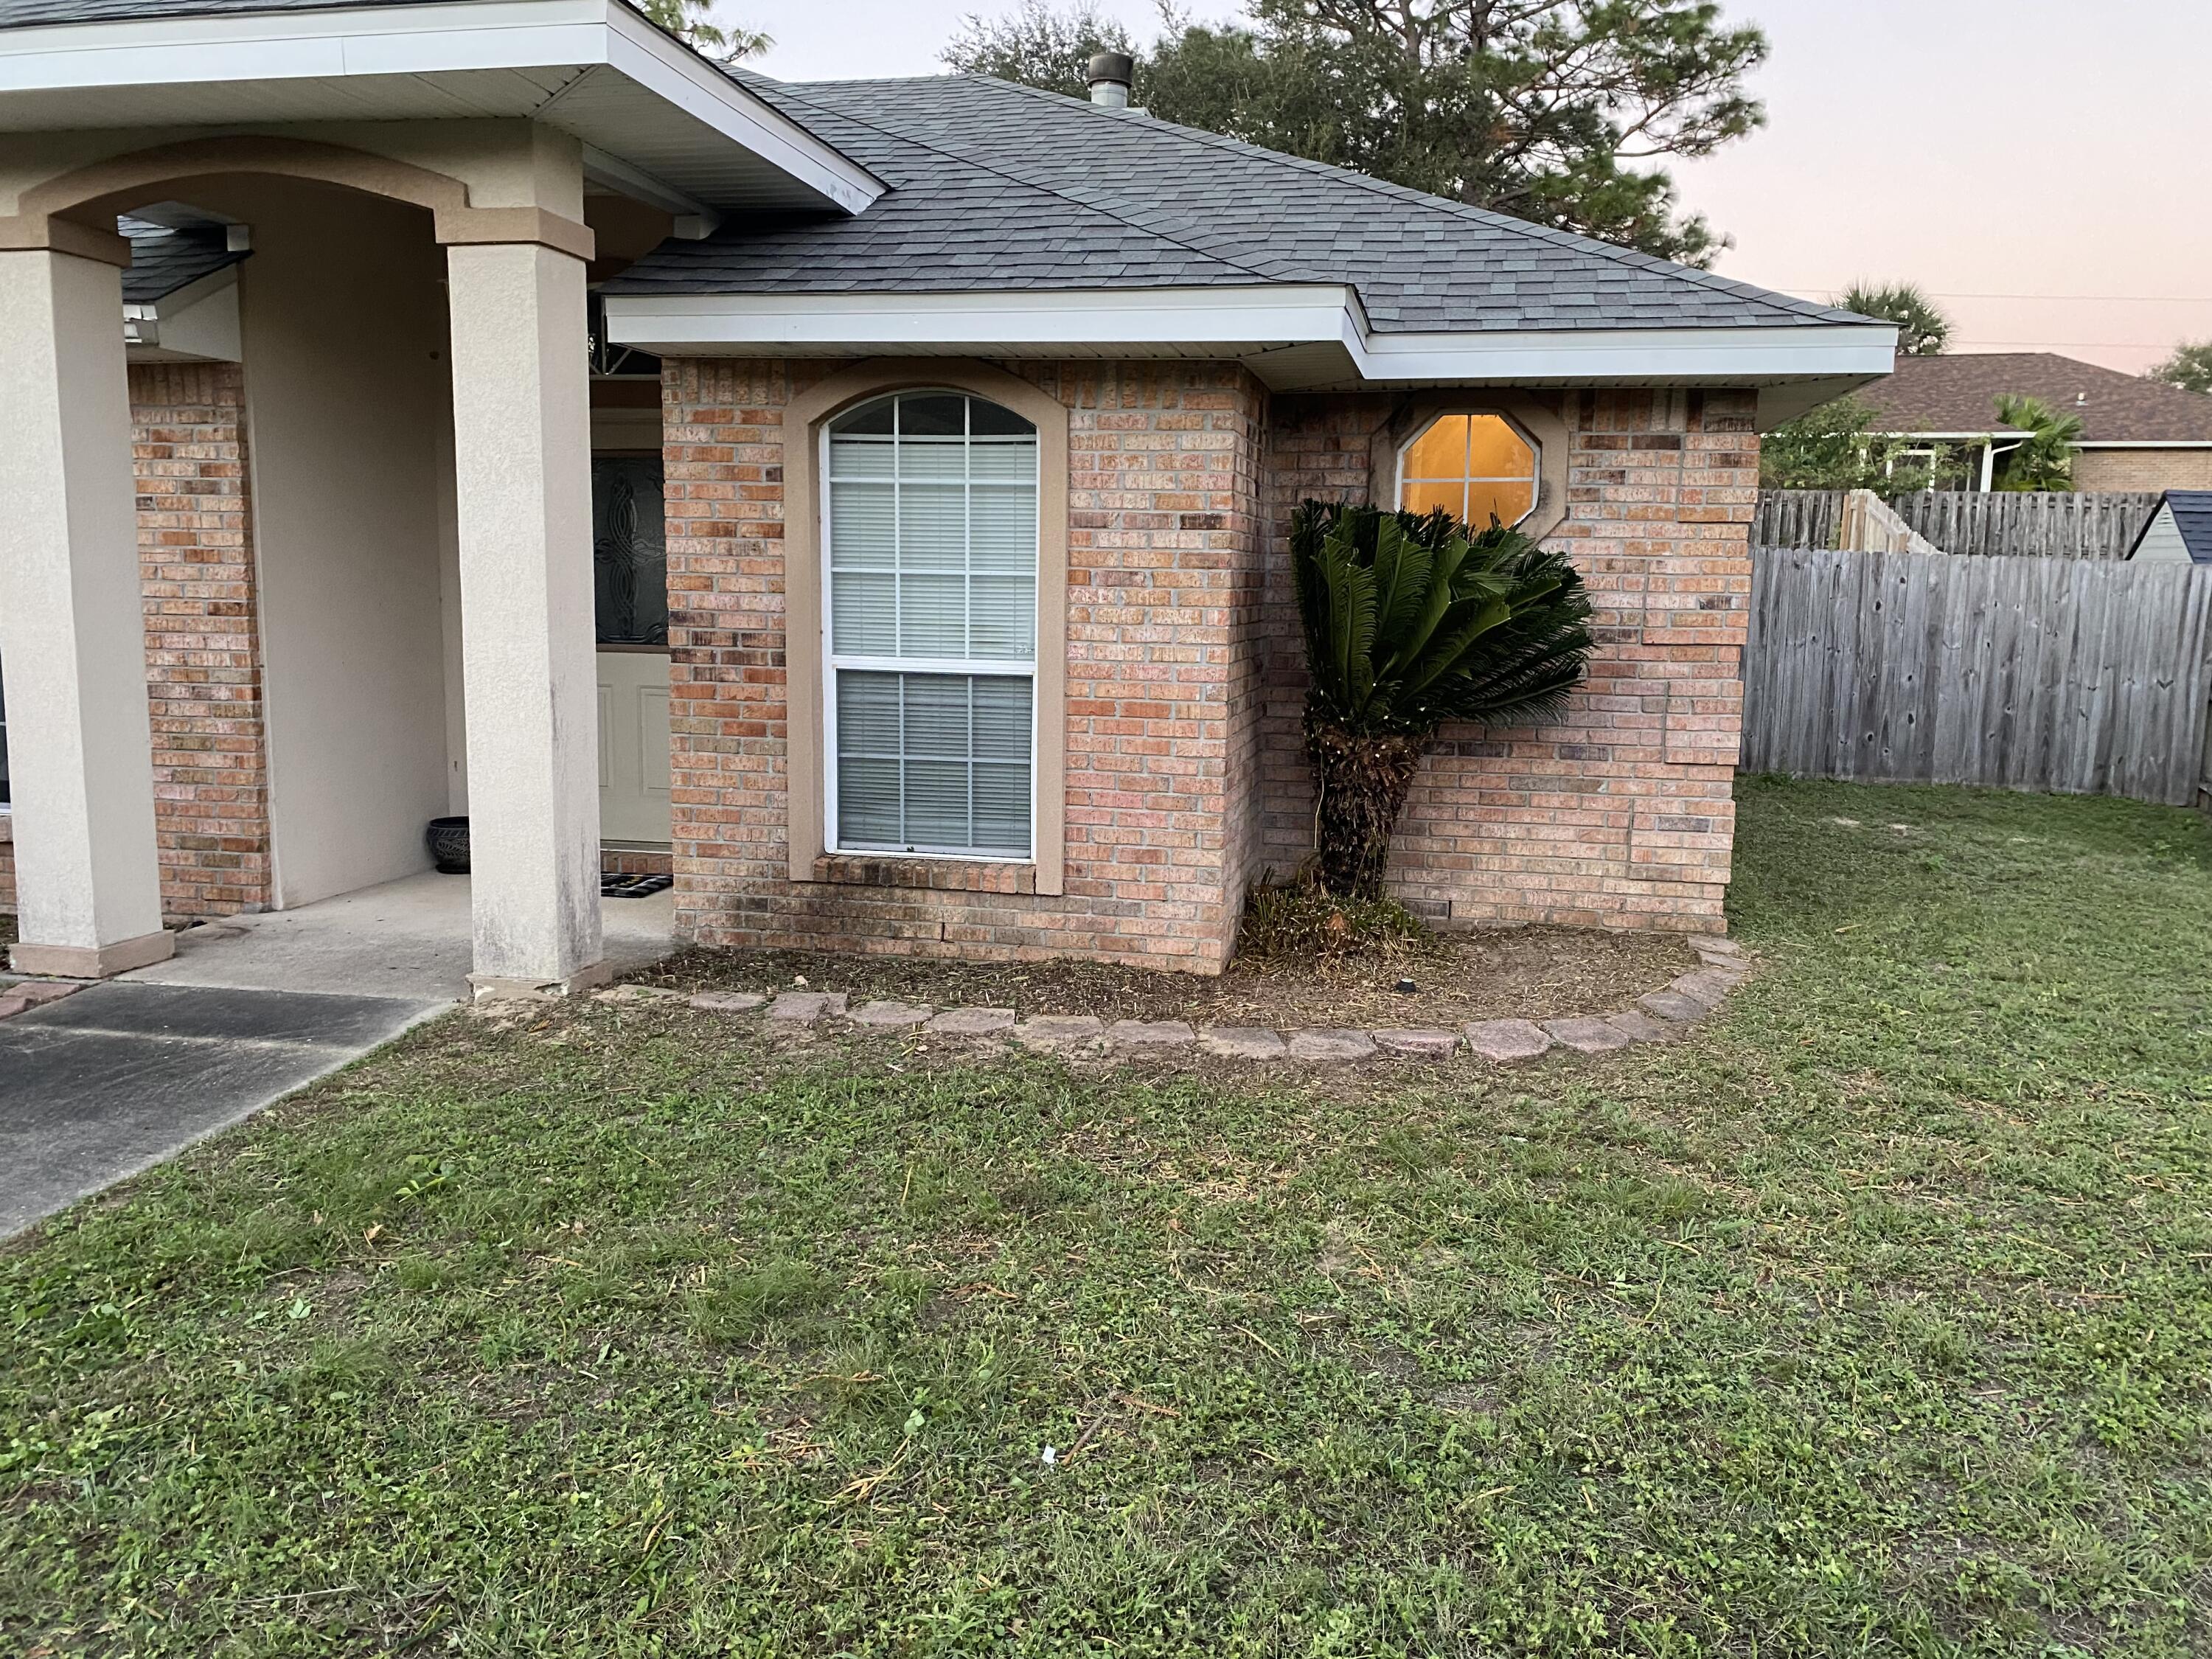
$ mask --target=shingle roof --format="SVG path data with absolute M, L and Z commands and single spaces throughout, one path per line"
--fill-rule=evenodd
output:
M 2171 513 L 2175 529 L 2192 563 L 2212 565 L 2212 490 L 2170 490 L 2164 492 L 2163 507 Z M 2134 558 L 2156 526 L 2156 514 L 2153 515 L 2130 550 L 2128 557 Z
M 1869 385 L 1855 394 L 1876 410 L 1875 430 L 1894 433 L 1977 433 L 2000 429 L 1995 412 L 1996 398 L 2008 393 L 2028 394 L 2082 420 L 2085 442 L 2212 441 L 2212 398 L 2047 352 L 1899 357 L 1893 374 Z
M 421 3 L 421 0 L 0 0 L 0 28 L 231 14 L 279 12 L 356 8 L 389 4 Z
M 1378 332 L 1692 326 L 1736 327 L 1865 321 L 1847 313 L 1202 131 L 977 76 L 788 85 L 740 71 L 748 88 L 891 185 L 890 192 L 854 218 L 732 223 L 706 240 L 667 242 L 608 284 L 615 293 L 902 292 L 1350 283 Z
M 150 304 L 210 274 L 249 258 L 247 252 L 228 250 L 223 228 L 216 224 L 175 228 L 125 216 L 117 226 L 131 244 L 131 262 L 122 276 L 123 297 L 126 303 Z

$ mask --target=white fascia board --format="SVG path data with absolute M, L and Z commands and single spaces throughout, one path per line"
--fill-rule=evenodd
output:
M 827 198 L 848 214 L 860 214 L 888 188 L 866 170 L 673 40 L 622 0 L 599 0 L 608 27 L 610 47 L 605 60 L 609 65 Z
M 1240 346 L 1256 341 L 1291 343 L 1343 337 L 1350 322 L 1349 290 L 1336 285 L 1256 285 L 1249 287 L 1092 290 L 1012 290 L 951 293 L 611 295 L 605 303 L 610 338 L 649 349 L 661 347 L 830 349 L 860 345 L 977 349 L 992 346 L 1183 344 Z
M 2075 441 L 2073 447 L 2086 450 L 2124 449 L 2212 449 L 2212 440 L 2177 440 L 2103 441 L 2085 439 Z
M 1335 345 L 1345 351 L 1350 379 L 1371 384 L 1655 382 L 1693 380 L 1745 385 L 1820 377 L 1876 378 L 1892 372 L 1896 329 L 1886 325 L 1817 325 L 1735 328 L 1470 331 L 1459 334 L 1376 334 L 1348 285 L 1258 284 L 1239 287 L 975 291 L 942 294 L 617 295 L 606 299 L 608 331 L 614 341 L 658 352 L 894 348 L 913 350 L 1029 350 L 1057 345 L 1137 349 L 1218 346 L 1236 353 L 1266 345 Z
M 1365 342 L 1364 378 L 1383 382 L 1498 381 L 1508 383 L 1711 380 L 1752 385 L 1772 380 L 1844 374 L 1886 375 L 1893 368 L 1894 328 L 1847 325 L 1783 325 L 1625 330 L 1592 329 L 1370 336 Z
M 880 180 L 671 39 L 619 0 L 443 0 L 442 3 L 338 9 L 126 20 L 0 31 L 0 96 L 12 91 L 96 90 L 113 88 L 533 70 L 611 68 L 852 213 L 862 210 L 884 192 Z M 549 98 L 548 118 L 557 126 L 557 94 Z
M 1874 428 L 1869 429 L 1871 435 L 1909 441 L 1976 441 L 2008 440 L 2027 435 L 2019 429 L 2007 428 L 1972 431 L 1927 431 Z

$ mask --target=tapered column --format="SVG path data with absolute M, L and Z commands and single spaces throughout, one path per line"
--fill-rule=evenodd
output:
M 159 960 L 172 953 L 161 915 L 149 714 L 119 274 L 113 265 L 47 249 L 0 251 L 0 672 L 4 672 L 19 915 L 13 962 L 18 970 L 97 978 Z
M 605 981 L 599 908 L 597 710 L 591 538 L 585 266 L 573 256 L 532 244 L 454 246 L 448 252 L 475 966 L 477 994 L 564 994 Z

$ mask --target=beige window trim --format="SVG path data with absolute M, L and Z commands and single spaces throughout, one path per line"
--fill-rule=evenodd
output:
M 1002 369 L 968 358 L 872 359 L 840 371 L 795 396 L 784 410 L 785 560 L 789 879 L 812 883 L 825 854 L 824 657 L 820 459 L 825 423 L 859 403 L 896 392 L 936 389 L 964 392 L 1009 408 L 1036 426 L 1039 435 L 1039 550 L 1033 866 L 1035 893 L 1061 895 L 1065 880 L 1066 693 L 1069 446 L 1068 410 L 1057 399 Z
M 1395 507 L 1400 499 L 1399 459 L 1405 446 L 1434 419 L 1445 415 L 1499 415 L 1518 428 L 1536 448 L 1538 461 L 1536 499 L 1531 511 L 1518 527 L 1538 542 L 1555 532 L 1566 517 L 1569 435 L 1567 426 L 1555 406 L 1522 392 L 1486 391 L 1424 393 L 1403 402 L 1374 436 L 1370 447 L 1370 500 Z

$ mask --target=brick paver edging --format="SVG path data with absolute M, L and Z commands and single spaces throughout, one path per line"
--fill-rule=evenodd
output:
M 1223 1058 L 1308 1064 L 1352 1063 L 1382 1054 L 1442 1061 L 1467 1053 L 1494 1065 L 1531 1061 L 1560 1049 L 1595 1055 L 1644 1042 L 1673 1040 L 1718 1009 L 1729 993 L 1748 975 L 1752 965 L 1739 946 L 1726 938 L 1704 937 L 1691 941 L 1704 964 L 1617 1012 L 1534 1021 L 1510 1018 L 1471 1022 L 1456 1030 L 1432 1028 L 1382 1030 L 1200 1028 L 1179 1020 L 1105 1022 L 1096 1016 L 1042 1014 L 1021 1020 L 1012 1009 L 962 1006 L 942 1010 L 897 1000 L 876 1000 L 853 1006 L 848 993 L 795 988 L 775 994 L 708 991 L 687 997 L 677 991 L 624 985 L 595 994 L 604 1001 L 683 1000 L 697 1012 L 729 1015 L 764 1012 L 769 1029 L 793 1036 L 805 1036 L 836 1024 L 856 1029 L 1009 1040 L 1025 1048 L 1047 1053 L 1133 1055 L 1194 1049 Z

